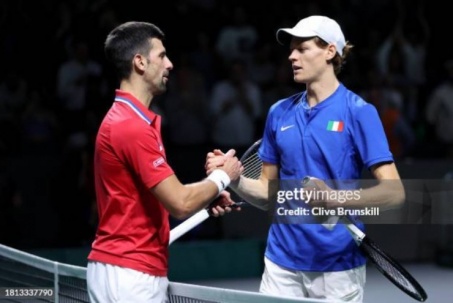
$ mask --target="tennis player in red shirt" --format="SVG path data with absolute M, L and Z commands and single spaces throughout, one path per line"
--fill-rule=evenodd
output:
M 113 104 L 102 121 L 96 138 L 94 162 L 96 196 L 99 216 L 99 222 L 92 248 L 88 258 L 87 275 L 88 291 L 91 302 L 111 303 L 116 302 L 167 302 L 168 270 L 169 215 L 183 219 L 208 206 L 216 197 L 220 196 L 212 210 L 216 217 L 232 210 L 229 206 L 233 202 L 224 190 L 231 181 L 238 178 L 243 169 L 238 157 L 233 157 L 221 168 L 214 171 L 204 180 L 186 185 L 182 185 L 167 162 L 160 131 L 160 117 L 149 109 L 154 96 L 165 93 L 170 71 L 173 67 L 163 44 L 164 34 L 157 26 L 144 22 L 127 22 L 112 30 L 105 41 L 105 55 L 116 71 L 120 82 Z

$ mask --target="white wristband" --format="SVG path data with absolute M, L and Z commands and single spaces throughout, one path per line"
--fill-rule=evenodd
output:
M 217 185 L 218 189 L 218 193 L 220 194 L 224 189 L 228 187 L 231 181 L 231 180 L 227 173 L 224 171 L 220 169 L 216 169 L 212 171 L 212 172 L 206 179 L 212 181 Z

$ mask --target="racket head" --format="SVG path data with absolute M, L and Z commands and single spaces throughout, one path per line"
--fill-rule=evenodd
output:
M 427 298 L 427 294 L 423 288 L 418 282 L 403 266 L 384 251 L 366 235 L 361 241 L 360 246 L 368 258 L 383 275 L 401 290 L 411 297 L 423 303 Z
M 252 179 L 259 179 L 261 174 L 262 166 L 262 162 L 258 155 L 258 150 L 260 146 L 262 139 L 259 139 L 252 144 L 244 153 L 241 157 L 240 160 L 244 168 L 242 175 L 245 177 Z

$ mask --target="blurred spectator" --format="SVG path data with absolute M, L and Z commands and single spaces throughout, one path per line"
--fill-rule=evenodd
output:
M 403 0 L 397 0 L 396 5 L 398 13 L 395 26 L 390 34 L 381 45 L 377 53 L 377 67 L 379 67 L 382 75 L 388 74 L 389 70 L 389 62 L 392 51 L 396 49 L 401 54 L 400 58 L 402 62 L 403 70 L 403 74 L 411 84 L 419 85 L 424 84 L 426 80 L 425 69 L 425 65 L 427 46 L 429 39 L 429 29 L 428 24 L 425 19 L 423 1 L 418 1 L 415 3 L 410 2 L 418 10 L 408 18 L 406 17 L 408 8 L 404 6 Z M 410 23 L 410 21 L 414 22 L 418 23 Z
M 258 34 L 256 28 L 252 25 L 248 23 L 248 17 L 246 9 L 241 6 L 233 6 L 231 13 L 232 23 L 224 25 L 220 30 L 217 38 L 216 47 L 216 51 L 226 63 L 231 63 L 234 59 L 251 60 L 254 52 L 255 45 L 258 39 Z
M 403 113 L 404 97 L 395 84 L 387 79 L 382 77 L 375 69 L 370 69 L 367 74 L 367 84 L 365 89 L 360 92 L 360 95 L 366 100 L 376 106 L 379 114 L 382 121 L 385 133 L 389 142 L 389 148 L 396 159 L 400 159 L 410 155 L 416 143 L 416 138 L 415 133 L 409 122 Z
M 167 138 L 169 145 L 168 158 L 182 182 L 193 182 L 205 176 L 203 169 L 209 140 L 209 114 L 208 93 L 205 87 L 204 79 L 199 72 L 193 69 L 187 56 L 183 54 L 179 57 L 178 63 L 174 63 L 179 67 L 174 72 L 170 81 L 169 90 L 162 105 L 164 106 L 167 113 L 168 134 Z M 184 149 L 184 153 L 180 152 Z
M 396 91 L 388 91 L 389 96 L 390 99 L 385 108 L 381 109 L 380 113 L 385 133 L 389 142 L 389 146 L 392 153 L 397 160 L 411 155 L 412 149 L 414 148 L 416 141 L 416 137 L 414 131 L 404 115 L 401 108 L 402 104 L 401 98 Z
M 57 119 L 54 112 L 49 107 L 53 100 L 49 100 L 50 96 L 35 89 L 30 92 L 28 99 L 28 103 L 21 117 L 22 131 L 22 144 L 21 148 L 23 153 L 49 155 L 56 154 L 58 147 L 58 130 Z
M 203 76 L 205 85 L 205 89 L 210 91 L 213 85 L 213 83 L 217 81 L 219 77 L 219 70 L 218 66 L 222 64 L 222 60 L 215 51 L 212 45 L 210 36 L 204 31 L 201 31 L 196 34 L 195 45 L 193 49 L 189 52 L 190 62 L 195 70 L 199 72 Z
M 102 65 L 90 57 L 89 46 L 84 40 L 73 41 L 73 48 L 71 49 L 70 58 L 59 66 L 57 77 L 57 95 L 61 104 L 64 116 L 63 122 L 68 135 L 83 128 L 86 119 L 85 115 L 89 106 L 95 107 L 96 104 L 89 104 L 89 102 L 100 102 L 100 97 L 105 91 L 100 82 L 102 71 Z
M 266 89 L 270 87 L 274 84 L 275 64 L 273 60 L 272 45 L 268 42 L 262 42 L 257 45 L 255 50 L 253 58 L 249 61 L 249 65 L 248 69 L 251 80 L 257 84 L 262 90 Z
M 249 79 L 246 63 L 243 60 L 237 59 L 228 65 L 228 77 L 216 83 L 213 88 L 210 103 L 212 130 L 212 142 L 215 148 L 219 148 L 226 151 L 230 148 L 235 148 L 239 156 L 253 142 L 256 137 L 256 129 L 257 123 L 262 111 L 262 93 L 258 85 Z
M 55 44 L 54 47 L 63 51 L 56 55 L 63 56 L 70 50 L 70 39 L 73 33 L 72 31 L 73 27 L 73 14 L 69 3 L 64 1 L 60 1 L 57 5 L 54 18 L 54 24 L 55 28 L 54 35 Z M 65 59 L 63 57 L 57 57 L 57 61 L 60 62 Z
M 92 2 L 91 9 L 94 23 L 93 25 L 95 29 L 90 34 L 87 38 L 91 49 L 90 53 L 93 59 L 98 60 L 104 67 L 105 63 L 105 57 L 103 51 L 102 42 L 110 31 L 114 28 L 120 23 L 119 18 L 118 11 L 116 10 L 111 2 L 104 0 L 99 0 L 96 2 Z
M 401 88 L 405 96 L 405 113 L 408 119 L 412 122 L 418 118 L 418 101 L 420 93 L 426 81 L 426 56 L 430 30 L 424 14 L 424 5 L 423 0 L 419 0 L 409 6 L 417 10 L 407 17 L 410 9 L 404 5 L 404 0 L 398 0 L 395 5 L 397 10 L 396 23 L 394 28 L 391 33 L 384 41 L 378 49 L 376 54 L 377 66 L 380 70 L 382 76 L 393 82 Z
M 453 158 L 453 59 L 446 61 L 444 66 L 447 72 L 447 77 L 439 84 L 434 88 L 428 99 L 426 107 L 426 118 L 429 123 L 434 126 L 437 138 L 442 145 L 441 147 L 444 151 L 444 155 L 450 158 Z

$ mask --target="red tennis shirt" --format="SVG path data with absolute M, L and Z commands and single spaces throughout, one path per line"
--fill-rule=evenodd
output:
M 116 90 L 115 101 L 101 123 L 96 139 L 94 161 L 95 186 L 99 220 L 94 242 L 88 259 L 133 269 L 157 276 L 166 276 L 168 271 L 169 214 L 160 202 L 151 194 L 150 189 L 174 173 L 167 162 L 160 132 L 160 117 L 146 107 L 130 94 L 120 90 Z

